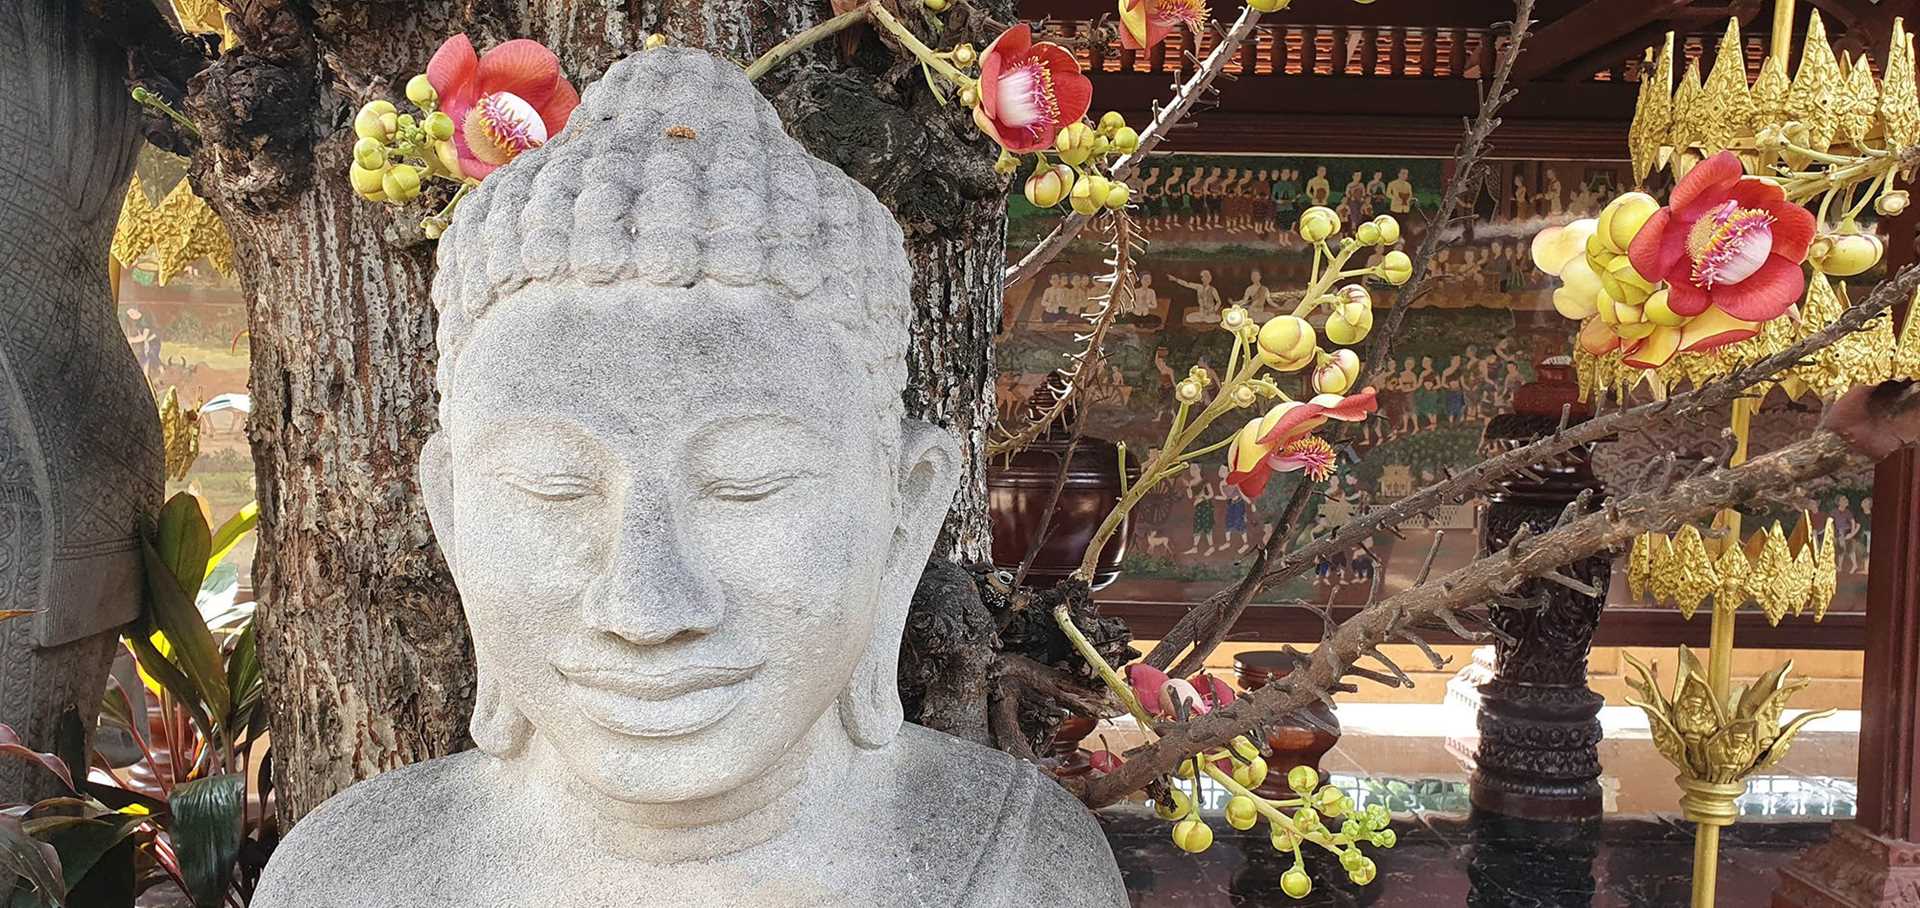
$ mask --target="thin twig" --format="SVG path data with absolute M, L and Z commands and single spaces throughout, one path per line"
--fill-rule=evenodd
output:
M 1214 81 L 1239 54 L 1243 43 L 1254 33 L 1262 14 L 1248 6 L 1184 83 L 1179 85 L 1169 103 L 1157 109 L 1153 119 L 1139 134 L 1139 146 L 1135 151 L 1116 160 L 1109 173 L 1112 179 L 1124 182 L 1209 91 Z M 1087 224 L 1089 217 L 1076 213 L 1063 218 L 1050 234 L 1005 272 L 1002 286 L 1009 286 L 1034 275 L 1057 256 Z

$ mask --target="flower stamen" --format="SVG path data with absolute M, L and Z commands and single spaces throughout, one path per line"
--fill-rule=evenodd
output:
M 1761 209 L 1741 209 L 1736 201 L 1729 200 L 1694 224 L 1687 237 L 1687 251 L 1692 262 L 1691 277 L 1696 285 L 1706 289 L 1740 282 L 1758 271 L 1771 251 L 1773 214 Z

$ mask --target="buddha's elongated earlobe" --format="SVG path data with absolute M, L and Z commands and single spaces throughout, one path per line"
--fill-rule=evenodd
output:
M 501 685 L 483 658 L 476 653 L 477 673 L 475 705 L 470 724 L 470 734 L 478 748 L 497 758 L 506 759 L 518 755 L 529 741 L 533 732 L 532 725 L 506 695 Z
M 958 467 L 958 445 L 948 432 L 918 420 L 903 420 L 896 528 L 876 601 L 877 607 L 870 639 L 839 702 L 842 720 L 854 742 L 871 750 L 885 746 L 897 735 L 905 716 L 897 688 L 898 655 L 913 591 L 953 498 Z

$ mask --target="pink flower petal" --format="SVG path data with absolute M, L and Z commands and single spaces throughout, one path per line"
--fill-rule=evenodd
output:
M 1671 210 L 1662 207 L 1652 215 L 1630 243 L 1628 254 L 1635 271 L 1645 280 L 1656 281 L 1663 279 L 1685 253 L 1685 241 L 1686 229 L 1673 229 Z
M 1706 310 L 1713 302 L 1713 297 L 1705 290 L 1696 286 L 1687 277 L 1679 277 L 1669 283 L 1669 307 L 1677 314 L 1690 317 L 1698 315 Z
M 561 132 L 567 124 L 573 111 L 580 103 L 579 95 L 569 81 L 562 79 L 556 83 L 553 94 L 545 103 L 536 106 L 545 126 L 550 140 Z
M 478 98 L 477 76 L 478 60 L 471 43 L 465 34 L 457 34 L 447 39 L 435 52 L 426 71 L 429 82 L 440 97 L 440 107 L 458 122 Z
M 1722 151 L 1694 166 L 1673 190 L 1668 207 L 1684 216 L 1696 214 L 1692 209 L 1703 203 L 1709 205 L 1718 204 L 1724 200 L 1744 174 L 1744 167 L 1733 152 Z
M 1765 322 L 1781 315 L 1805 293 L 1805 277 L 1798 263 L 1773 255 L 1753 275 L 1738 283 L 1715 288 L 1712 297 L 1712 303 L 1735 318 L 1753 322 Z
M 1232 703 L 1236 697 L 1236 693 L 1232 686 L 1225 681 L 1202 670 L 1187 679 L 1214 708 Z
M 496 46 L 481 58 L 478 65 L 478 82 L 481 93 L 511 92 L 537 108 L 551 98 L 561 77 L 558 61 L 554 54 L 538 42 L 527 39 L 513 39 Z

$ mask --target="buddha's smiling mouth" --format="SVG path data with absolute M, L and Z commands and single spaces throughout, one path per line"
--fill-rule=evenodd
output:
M 662 738 L 688 735 L 719 722 L 737 706 L 746 692 L 746 682 L 758 672 L 760 666 L 691 666 L 661 675 L 599 668 L 574 668 L 556 665 L 556 669 L 567 682 L 567 694 L 590 721 L 612 732 L 631 737 Z

